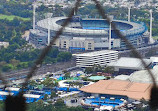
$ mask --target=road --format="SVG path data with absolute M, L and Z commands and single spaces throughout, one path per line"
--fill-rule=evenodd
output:
M 66 62 L 62 62 L 54 64 L 43 65 L 40 67 L 38 69 L 35 74 L 35 75 L 39 75 L 46 74 L 48 72 L 52 73 L 55 72 L 67 69 L 68 68 L 76 66 L 75 60 L 73 60 Z M 7 78 L 22 78 L 27 77 L 25 76 L 29 73 L 30 69 L 29 67 L 28 69 L 24 69 L 16 71 L 6 72 L 8 73 L 1 73 Z

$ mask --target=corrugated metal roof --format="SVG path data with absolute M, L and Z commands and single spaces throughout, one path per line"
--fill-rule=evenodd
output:
M 147 100 L 149 100 L 150 96 L 150 90 L 152 86 L 152 84 L 144 83 L 138 83 L 134 82 L 126 81 L 111 79 L 112 80 L 100 80 L 100 81 L 88 86 L 84 87 L 80 89 L 81 91 L 89 93 L 104 94 L 117 95 L 121 95 L 126 96 L 133 99 L 139 100 L 143 98 Z

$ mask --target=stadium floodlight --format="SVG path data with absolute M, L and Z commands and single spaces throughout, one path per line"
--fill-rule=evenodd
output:
M 32 6 L 33 4 L 33 28 L 35 31 L 35 25 L 36 19 L 35 15 L 36 17 L 36 8 L 37 8 L 43 4 L 37 2 L 33 2 Z
M 37 6 L 35 1 L 32 5 L 33 5 L 33 29 L 35 29 L 35 15 Z
M 154 41 L 152 37 L 152 10 L 153 9 L 149 10 L 150 14 L 150 31 L 149 42 L 150 44 L 154 43 Z
M 53 13 L 47 13 L 46 15 L 47 19 L 48 29 L 48 46 L 50 43 L 50 21 L 51 23 L 50 18 L 52 17 Z
M 109 17 L 110 21 L 109 28 L 109 45 L 108 49 L 111 50 L 111 24 L 113 20 L 113 16 L 111 14 Z
M 128 11 L 128 22 L 130 22 L 130 14 L 131 6 L 129 4 Z

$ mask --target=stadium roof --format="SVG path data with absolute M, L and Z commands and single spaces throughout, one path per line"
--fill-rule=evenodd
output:
M 58 31 L 62 26 L 58 24 L 57 25 L 57 21 L 67 19 L 67 17 L 53 17 L 55 18 L 50 18 L 44 19 L 40 21 L 37 22 L 37 24 L 38 26 L 43 28 L 48 29 L 49 26 L 50 28 L 51 30 Z M 84 33 L 89 34 L 93 34 L 93 35 L 97 34 L 95 35 L 102 34 L 106 34 L 106 35 L 108 34 L 108 30 L 104 31 L 106 30 L 95 30 L 79 29 L 75 28 L 65 27 L 64 32 L 68 32 L 71 33 L 71 32 L 79 34 L 86 34 Z M 136 31 L 140 30 L 140 27 L 142 27 L 142 24 L 140 24 L 132 22 L 118 20 L 114 20 L 112 21 L 120 22 L 132 25 L 133 28 L 129 29 L 128 31 L 129 33 L 133 31 L 138 32 Z M 94 19 L 97 20 L 101 20 L 99 19 Z M 48 24 L 49 22 L 49 25 Z
M 148 83 L 152 83 L 152 80 L 147 70 L 140 70 L 142 71 L 137 71 L 131 74 L 129 78 L 130 81 L 135 82 Z M 151 71 L 155 78 L 155 80 L 158 84 L 158 66 L 156 66 L 152 69 L 151 70 Z M 143 76 L 143 80 L 142 78 Z
M 128 80 L 129 79 L 129 75 L 119 75 L 117 76 L 113 79 L 124 80 Z
M 57 21 L 68 18 L 66 17 L 53 17 L 55 18 L 50 18 L 44 19 L 38 22 L 37 21 L 37 25 L 43 28 L 49 29 L 48 28 L 48 26 L 50 26 L 50 29 L 57 31 L 62 27 L 62 26 L 56 23 Z M 104 30 L 93 30 L 79 29 L 75 28 L 65 27 L 64 31 L 66 32 L 70 32 L 71 34 L 71 32 L 75 33 L 86 34 L 84 33 L 88 34 L 92 34 L 93 32 L 94 36 L 96 34 L 102 34 L 100 33 L 104 34 L 108 34 L 108 32 Z M 49 25 L 48 24 L 49 22 Z
M 80 90 L 87 93 L 104 94 L 117 95 L 121 95 L 126 96 L 133 99 L 138 100 L 142 99 L 143 98 L 147 100 L 149 100 L 150 96 L 150 90 L 152 86 L 152 84 L 144 83 L 139 83 L 126 81 L 118 80 L 110 79 L 112 80 L 101 80 L 91 85 L 81 88 Z
M 122 57 L 118 60 L 119 61 L 108 63 L 110 64 L 106 64 L 109 66 L 121 68 L 126 69 L 133 69 L 140 70 L 145 69 L 140 59 L 136 58 Z M 151 61 L 150 59 L 143 59 L 144 61 L 147 65 L 147 66 L 150 65 Z

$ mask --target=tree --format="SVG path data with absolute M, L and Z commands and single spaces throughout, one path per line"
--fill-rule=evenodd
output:
M 52 91 L 51 94 L 50 98 L 53 99 L 53 98 L 58 96 L 55 91 Z
M 58 99 L 56 103 L 53 105 L 58 108 L 61 107 L 65 106 L 65 104 L 63 100 L 62 99 Z
M 57 57 L 57 61 L 59 62 L 64 61 L 62 62 L 70 60 L 72 56 L 73 55 L 69 52 L 60 52 Z
M 7 64 L 5 61 L 1 61 L 0 63 L 0 67 L 2 67 Z
M 15 59 L 12 59 L 9 61 L 11 65 L 12 64 L 15 68 L 20 62 L 20 61 Z
M 53 86 L 53 80 L 51 78 L 47 78 L 42 82 L 41 82 L 44 86 L 48 87 Z
M 34 86 L 38 85 L 37 84 L 35 80 L 31 80 L 30 82 L 29 80 L 29 85 Z
M 85 69 L 85 73 L 89 74 L 93 72 L 93 68 L 91 67 L 86 67 Z
M 62 71 L 64 74 L 68 72 L 67 70 L 64 70 Z
M 4 65 L 2 68 L 2 71 L 5 72 L 7 72 L 13 69 L 13 66 L 10 64 L 6 64 L 8 65 Z
M 68 73 L 65 73 L 64 77 L 67 79 L 68 78 L 70 78 L 70 72 L 66 72 Z
M 113 74 L 114 72 L 114 67 L 105 67 L 103 70 L 104 73 L 108 73 Z
M 48 95 L 46 94 L 45 94 L 43 99 L 46 100 L 48 99 Z

